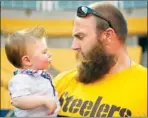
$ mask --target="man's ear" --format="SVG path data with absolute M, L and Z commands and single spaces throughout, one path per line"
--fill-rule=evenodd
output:
M 103 38 L 102 38 L 104 43 L 107 45 L 111 43 L 114 36 L 114 32 L 115 33 L 113 29 L 112 28 L 108 28 L 104 33 L 103 31 Z
M 27 66 L 31 66 L 32 64 L 30 59 L 28 55 L 27 57 L 26 55 L 22 57 L 22 65 Z

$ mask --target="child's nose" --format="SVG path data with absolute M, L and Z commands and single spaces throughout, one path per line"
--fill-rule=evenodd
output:
M 47 52 L 48 58 L 49 58 L 53 55 L 51 53 Z

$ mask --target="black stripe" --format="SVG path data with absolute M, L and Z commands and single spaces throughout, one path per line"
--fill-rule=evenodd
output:
M 56 116 L 59 117 L 68 117 L 70 116 L 58 115 Z

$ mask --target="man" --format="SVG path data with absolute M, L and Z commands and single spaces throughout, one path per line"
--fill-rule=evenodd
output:
M 61 110 L 58 116 L 89 117 L 130 117 L 147 116 L 147 69 L 133 62 L 128 55 L 126 50 L 125 41 L 127 34 L 127 24 L 125 19 L 119 9 L 112 5 L 108 3 L 102 3 L 98 2 L 100 3 L 93 4 L 88 7 L 79 7 L 77 11 L 77 15 L 75 19 L 73 29 L 73 33 L 74 39 L 72 45 L 72 49 L 77 52 L 77 58 L 79 62 L 77 69 L 66 72 L 59 75 L 54 79 L 54 83 L 58 92 L 61 104 Z

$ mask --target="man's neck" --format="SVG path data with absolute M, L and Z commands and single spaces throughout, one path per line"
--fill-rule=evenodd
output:
M 127 50 L 119 50 L 118 53 L 116 53 L 117 58 L 116 63 L 111 69 L 109 72 L 109 74 L 111 74 L 122 71 L 123 70 L 130 67 L 130 66 L 134 64 L 134 63 L 129 56 L 126 51 Z

